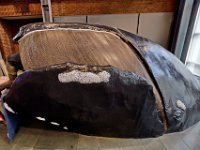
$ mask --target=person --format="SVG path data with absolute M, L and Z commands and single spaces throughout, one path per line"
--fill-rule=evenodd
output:
M 5 121 L 4 116 L 0 110 L 0 123 L 5 124 Z
M 20 55 L 19 53 L 14 53 L 16 54 L 13 54 L 7 58 L 6 62 L 6 66 L 8 73 L 8 77 L 4 76 L 0 77 L 0 91 L 1 91 L 6 88 L 9 88 L 10 87 L 17 76 L 18 69 L 19 70 L 25 71 L 24 70 L 21 62 Z
M 20 57 L 19 51 L 18 53 L 13 54 L 10 56 L 8 58 L 6 62 L 6 66 L 8 71 L 8 75 L 10 80 L 11 81 L 13 82 L 17 76 L 17 72 L 20 70 L 24 70 L 23 67 Z

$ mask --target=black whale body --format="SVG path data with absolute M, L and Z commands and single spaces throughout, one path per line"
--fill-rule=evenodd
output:
M 164 119 L 157 107 L 156 99 L 151 82 L 143 77 L 132 72 L 109 66 L 79 65 L 72 63 L 67 63 L 26 71 L 16 79 L 9 92 L 4 100 L 12 109 L 20 115 L 25 113 L 31 116 L 45 118 L 46 122 L 56 122 L 62 127 L 67 127 L 69 131 L 90 135 L 118 137 L 153 137 L 172 132 L 181 131 L 191 126 L 200 120 L 200 83 L 190 71 L 172 54 L 160 46 L 148 40 L 122 30 L 114 28 L 98 25 L 72 24 L 46 24 L 41 23 L 37 24 L 32 24 L 22 27 L 15 40 L 18 40 L 30 32 L 36 30 L 41 30 L 61 28 L 68 28 L 96 30 L 110 32 L 114 33 L 136 50 L 135 52 L 145 67 L 159 92 L 161 96 L 164 110 Z M 108 72 L 110 77 L 108 82 L 90 83 L 68 82 L 60 82 L 58 78 L 59 74 L 64 72 L 68 73 L 74 70 L 86 73 L 88 72 L 96 74 L 102 71 Z M 163 120 L 166 120 L 166 126 L 165 128 Z

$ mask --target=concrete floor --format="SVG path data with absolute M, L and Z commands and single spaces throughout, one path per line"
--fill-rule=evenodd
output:
M 14 141 L 9 141 L 5 138 L 6 133 L 5 128 L 1 124 L 0 137 L 0 150 L 200 150 L 200 122 L 192 127 L 182 132 L 177 133 L 167 134 L 158 138 L 138 139 L 129 139 L 109 138 L 95 137 L 80 135 L 81 134 L 70 133 L 62 131 L 50 130 L 46 128 L 39 128 L 21 127 Z

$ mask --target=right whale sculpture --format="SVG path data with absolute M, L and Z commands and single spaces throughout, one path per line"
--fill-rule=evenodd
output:
M 34 23 L 22 27 L 14 39 L 19 42 L 20 50 L 20 56 L 25 72 L 16 78 L 12 85 L 8 94 L 4 97 L 3 102 L 8 111 L 18 115 L 34 117 L 38 119 L 61 127 L 70 131 L 90 135 L 118 137 L 153 137 L 172 132 L 181 131 L 191 126 L 200 120 L 200 82 L 175 56 L 160 46 L 146 39 L 116 28 L 99 25 L 95 25 L 71 23 L 66 24 L 48 23 Z

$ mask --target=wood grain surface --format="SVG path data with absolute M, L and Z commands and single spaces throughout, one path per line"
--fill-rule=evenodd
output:
M 114 14 L 135 13 L 159 12 L 174 12 L 177 10 L 178 6 L 178 0 L 52 0 L 52 10 L 53 16 L 59 16 L 80 15 L 85 15 L 106 14 Z M 5 0 L 7 1 L 0 0 L 0 17 L 17 16 L 28 16 L 41 15 L 41 9 L 40 0 L 14 0 L 16 1 L 9 0 Z
M 19 46 L 22 63 L 24 66 L 25 70 L 39 68 L 51 65 L 69 62 L 80 64 L 94 65 L 103 66 L 110 65 L 114 66 L 123 70 L 132 71 L 140 75 L 144 75 L 147 74 L 144 67 L 137 57 L 133 52 L 131 48 L 117 36 L 115 34 L 104 32 L 100 32 L 89 30 L 45 30 L 43 31 L 37 31 L 29 34 L 22 38 L 19 42 Z

